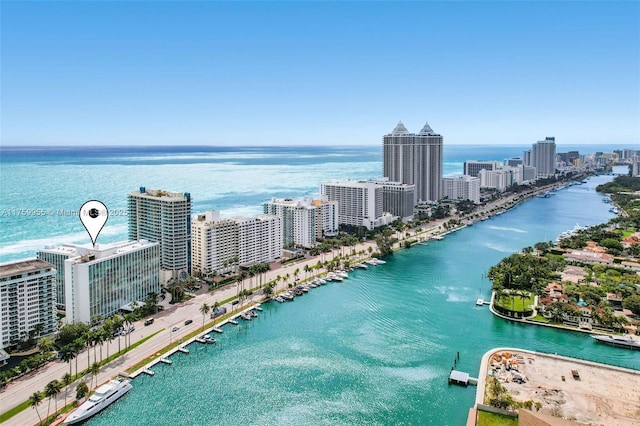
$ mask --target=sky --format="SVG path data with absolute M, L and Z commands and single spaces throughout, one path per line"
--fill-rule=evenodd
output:
M 640 144 L 640 2 L 511 1 L 497 2 L 298 2 L 8 1 L 0 3 L 0 144 L 5 146 L 54 145 L 376 145 L 401 119 L 410 132 L 418 132 L 426 121 L 444 137 L 445 144 L 530 144 L 554 135 L 558 144 Z

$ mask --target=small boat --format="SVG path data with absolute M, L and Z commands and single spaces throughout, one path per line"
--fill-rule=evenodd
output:
M 386 261 L 378 259 L 375 259 L 378 265 L 379 264 L 386 264 Z
M 281 295 L 281 297 L 286 301 L 292 301 L 294 300 L 294 296 L 290 292 L 286 292 Z
M 364 269 L 368 269 L 368 266 L 366 264 L 362 263 L 358 263 L 354 265 L 354 268 Z
M 339 276 L 340 277 L 344 278 L 348 278 L 348 273 L 345 271 L 341 270 L 337 270 L 336 272 L 335 270 L 335 274 Z
M 299 289 L 296 289 L 294 292 L 295 296 L 299 296 L 303 295 L 303 291 Z
M 309 285 L 310 288 L 317 288 L 318 284 L 314 282 L 311 282 Z
M 326 284 L 326 280 L 322 279 L 323 278 L 318 278 L 318 282 L 321 286 L 322 285 Z
M 285 302 L 285 300 L 282 296 L 278 296 L 273 299 L 274 300 L 277 302 L 281 303 Z
M 252 316 L 246 312 L 243 313 L 239 315 L 243 320 L 248 321 L 250 321 L 252 318 Z
M 208 334 L 207 334 L 203 336 L 202 335 L 202 340 L 207 344 L 211 344 L 216 343 L 216 339 L 212 337 Z
M 254 318 L 258 317 L 258 315 L 255 311 L 251 310 L 246 313 L 251 317 Z
M 263 307 L 262 309 L 259 305 L 257 305 L 252 309 L 259 311 L 263 311 Z
M 305 293 L 308 293 L 309 292 L 309 288 L 308 286 L 304 286 L 301 290 Z
M 101 386 L 82 404 L 65 419 L 65 424 L 74 424 L 82 422 L 106 408 L 133 388 L 127 379 L 115 379 Z

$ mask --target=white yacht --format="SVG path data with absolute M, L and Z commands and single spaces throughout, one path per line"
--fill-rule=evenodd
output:
M 132 389 L 130 382 L 125 379 L 119 378 L 110 381 L 110 382 L 101 386 L 82 404 L 65 419 L 65 424 L 75 424 L 83 421 L 100 412 L 118 399 Z

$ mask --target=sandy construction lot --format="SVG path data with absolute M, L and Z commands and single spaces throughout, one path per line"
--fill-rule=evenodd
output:
M 516 359 L 518 363 L 512 362 L 508 371 L 504 362 L 496 356 L 489 357 L 488 371 L 499 379 L 516 401 L 532 400 L 543 404 L 540 412 L 587 424 L 611 426 L 618 425 L 640 425 L 640 373 L 557 356 L 526 352 L 508 351 L 511 359 Z M 524 383 L 519 383 L 518 374 L 524 379 Z M 499 355 L 506 351 L 498 351 Z M 574 369 L 577 375 L 574 379 Z

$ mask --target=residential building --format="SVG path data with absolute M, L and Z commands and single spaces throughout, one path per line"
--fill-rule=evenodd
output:
M 637 155 L 633 157 L 632 162 L 632 169 L 631 167 L 632 176 L 636 177 L 640 177 L 640 155 Z
M 415 186 L 415 204 L 438 201 L 441 197 L 441 189 L 443 154 L 443 137 L 432 130 L 427 122 L 418 134 L 410 133 L 400 121 L 392 132 L 383 137 L 383 176 L 394 182 L 399 182 Z
M 161 263 L 161 279 L 164 284 L 172 278 L 183 279 L 191 272 L 190 262 L 191 258 L 190 248 L 191 216 L 191 197 L 189 193 L 171 192 L 140 187 L 139 191 L 131 192 L 128 196 L 129 220 L 129 240 L 146 240 L 160 243 Z
M 35 333 L 38 328 L 42 327 L 41 336 L 49 335 L 55 333 L 57 328 L 57 320 L 55 300 L 56 288 L 56 271 L 52 264 L 38 259 L 31 259 L 0 264 L 0 349 L 13 346 L 26 339 L 30 333 Z
M 504 161 L 504 165 L 508 166 L 513 167 L 521 166 L 524 162 L 523 158 L 515 157 L 513 158 L 511 158 Z
M 329 200 L 338 202 L 338 222 L 342 225 L 363 226 L 370 229 L 390 223 L 390 219 L 391 215 L 384 215 L 383 204 L 383 187 L 374 181 L 332 180 L 321 184 L 319 192 Z
M 473 160 L 469 160 L 464 162 L 464 175 L 472 176 L 473 177 L 478 177 L 480 170 L 494 170 L 499 169 L 501 165 L 499 161 L 487 161 Z
M 322 239 L 326 237 L 332 237 L 337 235 L 339 230 L 339 224 L 338 220 L 339 214 L 339 203 L 336 201 L 330 201 L 326 196 L 310 201 L 316 208 L 317 217 L 316 222 L 317 226 L 316 239 Z
M 483 169 L 479 171 L 480 187 L 487 188 L 493 188 L 499 191 L 503 192 L 509 187 L 513 185 L 514 181 L 513 172 L 510 170 L 501 169 L 497 170 L 489 170 Z
M 251 218 L 239 218 L 221 219 L 219 211 L 208 211 L 203 214 L 199 214 L 192 223 L 192 258 L 193 270 L 195 274 L 209 274 L 214 272 L 218 274 L 233 272 L 241 265 L 256 262 L 272 262 L 282 256 L 282 220 L 279 216 L 263 215 Z
M 471 176 L 465 175 L 464 176 L 443 178 L 443 195 L 452 200 L 470 200 L 476 203 L 480 203 L 480 178 Z
M 105 317 L 113 315 L 132 302 L 142 302 L 152 293 L 160 294 L 160 244 L 140 239 L 139 241 L 124 241 L 108 244 L 84 245 L 68 244 L 47 247 L 38 254 L 60 255 L 59 259 L 63 259 L 64 276 L 65 307 L 68 323 L 90 323 L 93 318 L 98 315 Z
M 536 168 L 537 178 L 546 178 L 555 175 L 556 167 L 556 146 L 554 137 L 546 137 L 544 141 L 539 141 L 532 146 L 530 161 L 531 162 L 526 164 Z
M 264 213 L 280 217 L 282 219 L 283 243 L 285 247 L 299 246 L 309 248 L 315 246 L 317 238 L 318 221 L 317 207 L 309 202 L 312 200 L 301 200 L 295 201 L 289 198 L 283 199 L 272 198 L 271 201 L 267 202 L 263 205 Z
M 41 260 L 45 261 L 53 265 L 56 271 L 56 285 L 55 298 L 57 310 L 66 310 L 65 291 L 65 261 L 72 257 L 78 256 L 77 255 L 76 249 L 72 247 L 58 246 L 45 246 L 45 248 L 38 251 L 37 257 Z
M 377 185 L 382 187 L 383 207 L 383 211 L 400 218 L 404 221 L 408 221 L 413 220 L 415 208 L 415 185 L 411 185 L 398 182 L 391 182 L 386 178 L 382 178 L 374 181 Z

